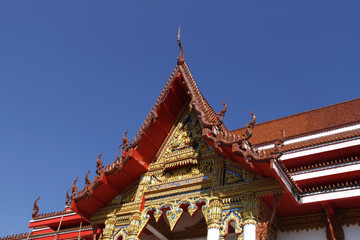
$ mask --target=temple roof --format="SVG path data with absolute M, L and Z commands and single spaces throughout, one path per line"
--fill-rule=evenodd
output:
M 331 150 L 333 160 L 337 159 L 337 163 L 324 161 L 329 157 L 329 153 L 325 151 L 306 159 L 291 155 L 295 151 L 304 151 L 310 148 L 318 148 L 325 144 L 330 144 L 334 145 L 360 136 L 360 129 L 343 130 L 323 135 L 315 135 L 325 132 L 347 127 L 360 122 L 360 99 L 353 100 L 255 125 L 256 120 L 255 115 L 251 112 L 251 120 L 247 126 L 233 131 L 228 131 L 222 120 L 226 110 L 226 103 L 222 112 L 216 113 L 210 106 L 198 88 L 194 78 L 184 57 L 179 36 L 180 53 L 177 64 L 152 108 L 132 142 L 128 140 L 124 133 L 122 153 L 117 156 L 116 160 L 107 166 L 103 167 L 99 156 L 97 162 L 97 174 L 91 183 L 86 177 L 86 186 L 79 192 L 73 183 L 70 207 L 71 205 L 72 210 L 88 221 L 93 213 L 110 203 L 113 198 L 135 184 L 143 173 L 147 172 L 149 165 L 155 158 L 174 125 L 185 110 L 189 109 L 195 113 L 203 128 L 202 136 L 217 154 L 240 164 L 247 170 L 263 176 L 275 178 L 287 188 L 289 194 L 285 198 L 288 203 L 298 201 L 300 195 L 326 190 L 359 185 L 352 177 L 346 179 L 347 171 L 340 177 L 327 177 L 322 186 L 311 185 L 308 181 L 295 176 L 305 169 L 328 168 L 339 167 L 338 163 L 358 162 L 358 157 L 354 160 L 345 160 L 358 154 L 358 145 L 344 148 L 346 150 Z M 308 138 L 311 134 L 315 136 Z
M 129 142 L 124 134 L 123 140 L 123 150 L 116 160 L 104 168 L 99 155 L 98 162 L 98 174 L 92 182 L 88 181 L 84 189 L 78 192 L 74 181 L 71 208 L 86 219 L 90 217 L 93 212 L 109 203 L 115 196 L 138 180 L 141 174 L 147 171 L 148 165 L 155 157 L 165 139 L 170 132 L 173 125 L 184 110 L 188 108 L 196 113 L 199 120 L 204 128 L 211 131 L 213 130 L 220 136 L 225 136 L 229 133 L 222 120 L 226 110 L 226 105 L 224 102 L 224 108 L 220 113 L 216 114 L 199 90 L 197 85 L 184 58 L 182 49 L 179 36 L 178 41 L 180 48 L 180 54 L 178 58 L 178 64 L 174 69 L 172 73 L 147 117 L 134 138 L 133 142 Z M 233 141 L 241 141 L 242 135 L 233 134 Z
M 251 139 L 252 143 L 257 145 L 272 142 L 279 138 L 278 129 L 280 125 L 286 132 L 286 138 L 300 137 L 302 135 L 306 135 L 339 127 L 360 121 L 360 98 L 336 104 L 317 109 L 312 110 L 273 120 L 257 124 L 256 125 L 253 130 L 253 135 Z M 244 132 L 244 128 L 233 130 L 229 132 L 240 134 L 238 133 Z

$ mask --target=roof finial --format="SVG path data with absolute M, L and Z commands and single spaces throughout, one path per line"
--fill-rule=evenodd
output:
M 127 129 L 123 136 L 122 140 L 122 144 L 120 144 L 117 150 L 116 157 L 117 160 L 120 160 L 120 158 L 118 154 L 120 147 L 123 146 L 122 150 L 123 149 L 124 151 L 124 149 L 126 150 L 129 144 L 129 140 L 126 136 L 128 132 L 128 131 Z
M 224 106 L 222 110 L 217 114 L 221 120 L 222 123 L 222 118 L 220 117 L 225 117 L 225 114 L 227 110 L 227 105 L 223 99 L 223 104 Z
M 184 58 L 183 51 L 180 39 L 180 31 L 182 26 L 180 24 L 178 31 L 178 35 L 177 42 L 179 46 L 180 50 L 180 53 L 177 60 L 177 65 L 179 66 L 183 64 L 185 60 Z
M 100 159 L 102 155 L 102 152 L 101 152 L 97 159 L 96 163 L 97 165 L 96 173 L 99 177 L 100 175 L 103 170 L 103 163 Z
M 78 191 L 78 188 L 76 187 L 76 183 L 78 179 L 78 176 L 74 181 L 72 187 L 72 193 L 70 198 L 71 198 L 72 201 L 75 197 Z
M 70 198 L 69 194 L 70 188 L 69 188 L 66 193 L 66 198 L 65 202 L 66 206 L 69 206 Z
M 32 216 L 33 220 L 37 215 L 39 211 L 39 206 L 38 208 L 37 202 L 40 198 L 39 196 L 35 201 L 33 207 L 33 211 Z
M 91 183 L 89 179 L 88 180 L 88 175 L 90 172 L 90 171 L 89 169 L 85 176 L 85 185 L 87 185 Z

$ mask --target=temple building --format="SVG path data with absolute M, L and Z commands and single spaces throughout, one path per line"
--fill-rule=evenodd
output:
M 61 212 L 40 214 L 36 199 L 32 218 L 29 224 L 30 232 L 1 238 L 1 240 L 19 239 L 54 240 L 71 239 L 134 240 L 207 239 L 211 240 L 226 239 L 260 240 L 309 239 L 359 239 L 360 232 L 360 98 L 326 107 L 258 124 L 254 113 L 250 112 L 248 125 L 235 130 L 228 130 L 223 121 L 227 107 L 225 101 L 223 110 L 216 114 L 200 91 L 184 57 L 179 34 L 178 41 L 180 52 L 175 68 L 134 139 L 131 143 L 124 132 L 122 144 L 118 148 L 116 160 L 107 166 L 103 166 L 100 153 L 96 162 L 96 176 L 91 182 L 88 178 L 88 171 L 85 176 L 85 189 L 78 189 L 76 185 L 77 177 L 66 195 L 66 208 Z

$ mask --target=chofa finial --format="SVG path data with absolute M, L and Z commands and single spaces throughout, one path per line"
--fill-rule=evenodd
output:
M 73 200 L 78 192 L 78 187 L 77 189 L 76 183 L 78 179 L 78 178 L 77 176 L 73 183 L 71 190 L 72 190 L 70 199 Z
M 177 60 L 177 64 L 178 66 L 182 65 L 185 61 L 183 53 L 183 51 L 180 39 L 180 31 L 182 26 L 180 24 L 178 31 L 178 35 L 177 42 L 179 46 L 180 49 L 180 53 Z
M 126 136 L 128 132 L 128 130 L 126 130 L 126 131 L 123 135 L 122 142 L 119 146 L 116 153 L 116 159 L 119 160 L 120 160 L 120 158 L 118 154 L 119 152 L 120 147 L 122 146 L 122 150 L 127 150 L 127 148 L 129 144 L 129 140 Z
M 34 219 L 37 215 L 39 211 L 39 206 L 38 208 L 37 202 L 40 198 L 39 196 L 34 202 L 33 209 L 32 218 Z
M 223 99 L 223 108 L 218 114 L 219 117 L 225 117 L 225 114 L 227 110 L 227 105 Z
M 71 200 L 69 194 L 70 188 L 69 188 L 66 193 L 66 197 L 65 204 L 67 206 L 69 206 L 70 200 Z
M 102 155 L 102 152 L 101 152 L 97 159 L 96 164 L 97 166 L 96 173 L 99 177 L 100 175 L 103 170 L 103 163 L 100 159 Z

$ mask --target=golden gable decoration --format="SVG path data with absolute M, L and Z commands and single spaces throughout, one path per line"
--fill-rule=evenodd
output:
M 169 138 L 165 143 L 155 163 L 151 164 L 152 169 L 161 169 L 165 171 L 177 169 L 186 166 L 198 165 L 199 161 L 200 155 L 205 154 L 207 152 L 212 151 L 205 141 L 202 137 L 202 126 L 193 112 L 186 111 L 180 119 L 180 120 L 173 130 Z

